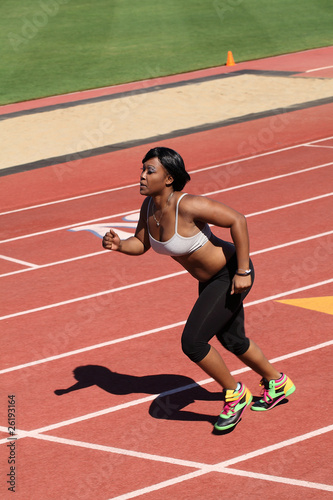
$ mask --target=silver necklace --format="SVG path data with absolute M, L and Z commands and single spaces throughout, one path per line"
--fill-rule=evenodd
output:
M 166 203 L 165 207 L 161 210 L 161 215 L 159 219 L 159 220 L 156 218 L 154 210 L 153 211 L 153 216 L 154 220 L 156 223 L 157 227 L 159 227 L 165 208 L 169 203 L 174 193 L 174 191 L 172 191 L 169 196 Z M 154 206 L 156 209 L 155 205 L 154 203 Z

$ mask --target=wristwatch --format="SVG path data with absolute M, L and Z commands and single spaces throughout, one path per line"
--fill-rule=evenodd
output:
M 239 276 L 247 276 L 251 274 L 251 269 L 247 269 L 249 270 L 240 270 L 244 272 L 239 272 L 237 270 L 235 274 Z

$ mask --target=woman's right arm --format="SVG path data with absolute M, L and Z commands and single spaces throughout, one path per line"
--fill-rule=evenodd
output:
M 140 213 L 140 216 L 135 233 L 135 235 L 123 240 L 121 240 L 116 232 L 111 229 L 104 235 L 102 244 L 105 249 L 120 252 L 129 255 L 141 255 L 147 251 L 150 247 L 149 236 L 148 234 L 146 217 L 147 211 L 147 199 L 143 202 Z

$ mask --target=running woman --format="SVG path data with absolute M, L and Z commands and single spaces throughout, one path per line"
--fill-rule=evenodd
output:
M 103 248 L 129 255 L 140 255 L 152 248 L 155 252 L 172 257 L 198 281 L 199 295 L 189 316 L 182 335 L 182 349 L 185 354 L 222 387 L 224 406 L 215 424 L 216 431 L 229 430 L 238 423 L 246 407 L 251 404 L 253 397 L 249 389 L 242 383 L 235 380 L 218 351 L 208 343 L 215 335 L 224 348 L 236 355 L 241 361 L 261 376 L 263 391 L 262 399 L 255 402 L 250 408 L 255 411 L 268 411 L 296 390 L 293 382 L 284 374 L 279 371 L 268 361 L 259 347 L 245 335 L 243 301 L 251 289 L 254 278 L 254 268 L 249 256 L 249 239 L 246 220 L 244 216 L 226 205 L 203 196 L 192 195 L 181 192 L 190 178 L 181 156 L 173 150 L 165 147 L 154 147 L 143 157 L 140 181 L 140 192 L 145 198 L 142 205 L 135 235 L 123 240 L 111 229 L 103 237 Z M 221 240 L 212 233 L 209 224 L 229 229 L 233 243 Z

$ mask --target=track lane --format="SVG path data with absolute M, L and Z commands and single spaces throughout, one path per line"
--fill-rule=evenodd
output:
M 165 282 L 162 290 L 159 282 L 140 288 L 135 288 L 96 298 L 51 309 L 53 315 L 50 322 L 50 309 L 20 316 L 3 321 L 2 350 L 4 354 L 5 368 L 89 346 L 128 336 L 138 332 L 138 323 L 140 327 L 139 332 L 149 331 L 160 326 L 185 321 L 197 295 L 196 285 L 192 278 L 186 274 Z M 304 269 L 282 272 L 279 267 L 274 274 L 271 269 L 276 269 L 276 258 L 267 264 L 269 280 L 260 271 L 261 265 L 255 261 L 257 274 L 255 284 L 247 302 L 252 308 L 252 303 L 259 304 L 263 300 L 263 312 L 257 317 L 259 324 L 270 312 L 271 295 L 275 299 L 295 296 L 294 290 L 297 290 L 296 298 L 301 296 L 300 283 L 304 284 L 308 283 L 310 296 L 320 296 L 320 287 L 311 285 L 318 283 L 316 269 L 311 273 Z M 163 302 L 169 306 L 161 312 L 158 308 L 155 313 L 148 316 L 144 313 L 146 304 L 153 306 L 156 302 L 156 297 L 159 297 L 158 303 Z M 332 294 L 332 283 L 325 285 L 326 295 Z M 132 315 L 128 316 L 128 303 L 131 303 Z M 173 313 L 171 323 L 168 312 L 171 306 Z M 277 289 L 282 289 L 282 296 L 276 296 Z M 24 332 L 25 340 L 22 344 L 22 332 Z M 262 289 L 267 291 L 266 297 Z
M 37 365 L 16 373 L 9 373 L 2 376 L 3 380 L 8 386 L 14 381 L 21 395 L 21 403 L 22 418 L 19 428 L 25 430 L 43 428 L 43 432 L 54 434 L 61 429 L 60 435 L 70 437 L 70 433 L 76 425 L 82 428 L 95 418 L 112 413 L 117 418 L 130 407 L 134 410 L 142 406 L 147 408 L 155 398 L 153 394 L 158 394 L 167 390 L 185 386 L 205 378 L 199 368 L 189 362 L 180 351 L 178 341 L 178 332 L 161 332 L 158 343 L 156 338 L 150 337 L 138 339 L 126 345 L 126 359 L 124 359 L 124 349 L 119 344 L 97 351 L 91 352 L 88 358 L 82 354 L 74 357 L 55 361 L 47 365 Z M 292 372 L 295 384 L 304 383 L 298 378 L 296 367 L 302 364 L 304 359 L 321 359 L 323 370 L 329 370 L 329 362 L 332 346 L 319 349 L 294 357 L 292 351 L 288 352 L 276 344 L 275 348 L 280 360 L 276 365 L 282 370 Z M 206 379 L 204 387 L 213 392 L 218 391 L 217 397 L 209 396 L 203 391 L 187 391 L 165 398 L 164 405 L 180 403 L 182 400 L 188 404 L 193 400 L 204 401 L 198 405 L 203 408 L 207 400 L 207 414 L 216 417 L 216 408 L 221 406 L 221 395 L 217 384 Z M 255 395 L 259 394 L 259 377 L 247 368 L 236 358 L 227 353 L 226 361 L 232 371 L 247 383 Z M 76 383 L 72 371 L 79 366 L 83 367 L 77 378 L 91 383 L 90 387 L 82 388 L 57 397 L 53 390 L 69 388 Z M 38 400 L 38 393 L 45 399 L 42 409 L 31 404 L 31 399 Z M 138 366 L 135 355 L 143 350 L 148 353 Z M 164 420 L 162 400 L 161 406 L 156 408 L 155 416 Z M 211 421 L 206 418 L 197 418 L 189 425 L 195 425 L 195 421 L 202 421 L 206 427 Z M 307 361 L 304 376 L 310 375 L 312 371 L 311 363 Z M 161 353 L 160 346 L 162 341 L 166 342 L 166 349 Z M 307 397 L 307 391 L 300 390 L 301 398 Z M 271 417 L 260 416 L 268 425 Z M 118 447 L 128 447 L 125 443 L 118 442 Z M 313 424 L 309 421 L 303 429 L 310 430 L 308 426 Z M 70 426 L 66 420 L 75 418 Z M 306 420 L 308 416 L 303 413 L 301 418 Z M 213 413 L 209 414 L 209 407 L 214 409 Z M 146 395 L 152 395 L 146 402 Z M 143 425 L 148 423 L 140 419 Z M 297 339 L 293 339 L 296 347 Z M 326 418 L 330 418 L 327 411 Z
M 265 244 L 271 246 L 278 245 L 281 241 L 287 243 L 291 241 L 291 233 L 296 239 L 306 238 L 308 234 L 312 236 L 325 232 L 330 226 L 331 197 L 325 197 L 310 203 L 306 203 L 283 209 L 283 219 L 279 210 L 248 217 L 252 251 L 261 251 L 263 243 L 261 235 L 265 234 Z M 82 231 L 76 234 L 69 230 L 61 231 L 38 237 L 38 246 L 35 245 L 33 239 L 28 239 L 23 242 L 7 244 L 1 248 L 11 255 L 15 254 L 17 258 L 22 257 L 24 251 L 24 258 L 36 262 L 41 266 L 49 267 L 69 264 L 69 260 L 83 260 L 103 254 L 103 249 L 98 239 L 88 232 Z M 17 264 L 4 258 L 0 260 L 1 276 L 20 271 L 27 272 L 28 265 Z M 214 232 L 220 237 L 228 240 L 230 237 L 228 231 L 214 226 Z M 114 227 L 111 218 L 103 223 L 105 231 L 110 227 Z M 298 215 L 300 208 L 302 212 L 302 223 L 299 223 Z M 126 264 L 130 266 L 132 259 L 127 259 Z M 115 253 L 111 258 L 111 266 L 114 258 Z M 74 236 L 77 244 L 73 245 Z M 270 230 L 273 225 L 275 231 Z M 287 218 L 288 224 L 284 223 Z M 83 253 L 85 249 L 87 253 Z
M 155 406 L 150 410 L 158 417 L 146 420 L 149 407 L 149 403 L 132 407 L 130 411 L 125 409 L 118 412 L 100 416 L 95 419 L 93 428 L 88 420 L 50 431 L 49 434 L 83 441 L 90 432 L 90 442 L 111 445 L 121 448 L 155 454 L 158 449 L 158 454 L 185 460 L 190 457 L 194 461 L 212 464 L 248 453 L 258 448 L 258 434 L 266 436 L 262 446 L 268 446 L 290 438 L 291 428 L 293 436 L 310 432 L 319 427 L 324 427 L 331 424 L 330 415 L 326 411 L 319 426 L 316 415 L 302 415 L 300 424 L 299 413 L 306 403 L 308 395 L 303 391 L 290 397 L 290 403 L 282 405 L 273 412 L 264 415 L 249 411 L 244 416 L 241 427 L 237 428 L 239 439 L 235 441 L 235 433 L 223 435 L 223 451 L 216 443 L 217 436 L 210 434 L 211 424 L 215 420 L 221 406 L 221 401 L 214 401 L 214 395 L 193 390 L 185 394 L 171 396 L 161 401 L 161 407 Z M 303 358 L 309 365 L 314 361 L 320 363 L 324 377 L 329 375 L 329 359 L 333 349 L 318 351 Z M 294 383 L 306 383 L 310 389 L 314 390 L 313 375 L 310 368 L 304 370 L 303 381 L 296 375 Z M 242 374 L 242 379 L 247 381 L 255 395 L 259 395 L 257 388 L 258 381 L 247 374 Z M 283 370 L 290 373 L 297 365 L 296 358 L 280 364 Z M 130 422 L 134 420 L 138 423 L 138 427 L 142 423 L 142 433 L 130 432 Z M 278 423 L 282 415 L 289 422 L 289 426 L 281 427 Z M 273 465 L 269 463 L 262 473 L 273 473 L 267 469 Z M 102 428 L 108 428 L 108 436 L 103 436 Z M 279 433 L 269 432 L 270 429 L 279 427 Z M 207 387 L 211 391 L 217 390 L 213 384 Z M 137 435 L 137 442 L 133 445 L 133 435 Z M 175 443 L 182 443 L 180 447 L 175 447 Z M 298 369 L 302 361 L 298 360 Z M 197 438 L 193 441 L 193 432 Z
M 167 259 L 150 252 L 143 256 L 133 259 L 117 253 L 104 253 L 88 259 L 79 260 L 56 266 L 43 268 L 27 273 L 16 274 L 2 278 L 3 288 L 3 293 L 15 287 L 15 295 L 9 293 L 4 296 L 1 308 L 1 316 L 14 314 L 17 301 L 25 307 L 20 310 L 27 310 L 66 300 L 73 300 L 77 297 L 100 293 L 107 289 L 122 287 L 134 282 L 133 277 L 139 282 L 158 277 L 160 273 L 161 265 L 165 266 L 163 275 L 181 271 L 179 265 L 171 259 Z M 297 242 L 310 229 L 317 232 L 311 234 L 316 235 L 327 228 L 329 214 L 330 200 L 324 198 L 324 202 L 305 204 L 307 211 L 300 211 L 300 206 L 292 207 L 284 210 L 285 219 L 292 222 L 285 224 L 276 212 L 271 220 L 271 214 L 264 214 L 259 217 L 259 221 L 254 221 L 255 217 L 249 219 L 249 229 L 254 228 L 255 238 L 251 239 L 251 246 L 258 256 L 259 251 L 277 245 L 284 236 L 286 244 L 290 239 L 290 234 L 295 234 Z M 299 243 L 292 247 L 294 252 L 298 256 L 299 246 L 305 245 L 306 251 L 304 258 L 322 262 L 329 259 L 333 251 L 331 234 L 315 240 Z M 51 247 L 57 246 L 49 239 L 43 244 L 39 245 L 37 252 L 41 248 L 49 255 L 47 244 Z M 229 240 L 226 230 L 215 228 L 216 235 Z M 97 244 L 99 240 L 88 233 L 75 239 L 90 239 Z M 257 250 L 263 234 L 268 235 L 265 239 L 265 247 Z M 73 233 L 65 233 L 65 237 L 68 241 L 73 238 Z M 271 258 L 265 252 L 264 257 L 271 266 Z M 77 294 L 76 290 L 85 290 L 84 294 Z M 57 244 L 64 248 L 63 240 Z M 26 258 L 37 261 L 27 255 L 26 248 Z M 69 283 L 75 284 L 75 289 L 71 287 Z M 34 289 L 34 295 L 28 292 Z M 291 247 L 286 247 L 288 253 Z M 306 224 L 302 221 L 306 217 Z M 274 226 L 274 233 L 270 230 Z M 54 286 L 47 286 L 50 282 Z M 81 250 L 83 245 L 78 245 Z
M 116 420 L 116 412 L 94 418 L 93 432 L 88 421 L 79 423 L 48 432 L 48 434 L 59 436 L 70 435 L 70 439 L 77 439 L 81 436 L 81 441 L 85 441 L 88 432 L 92 446 L 104 439 L 103 446 L 111 441 L 111 446 L 122 444 L 122 448 L 146 453 L 155 452 L 157 443 L 160 455 L 172 457 L 176 460 L 191 453 L 192 460 L 197 457 L 206 458 L 208 464 L 219 462 L 225 463 L 236 457 L 237 465 L 237 455 L 244 455 L 258 449 L 258 441 L 253 429 L 257 427 L 257 432 L 261 432 L 268 436 L 264 446 L 277 444 L 285 439 L 290 439 L 290 428 L 285 427 L 281 433 L 273 433 L 268 431 L 278 423 L 282 409 L 276 409 L 275 413 L 270 414 L 270 418 L 250 412 L 244 417 L 241 428 L 237 429 L 239 434 L 238 448 L 233 435 L 224 436 L 224 445 L 223 450 L 216 446 L 216 436 L 208 435 L 203 429 L 208 426 L 205 418 L 201 421 L 200 417 L 196 421 L 188 420 L 185 429 L 182 420 L 174 420 L 175 416 L 170 415 L 167 419 L 162 421 L 151 419 L 148 424 L 146 415 L 149 405 L 141 405 L 136 408 L 132 409 L 130 413 L 120 410 L 121 418 Z M 191 410 L 198 415 L 203 411 L 207 412 L 214 407 L 215 414 L 216 401 L 212 403 L 199 401 L 200 400 L 191 405 Z M 193 435 L 194 430 L 199 428 L 203 431 L 198 433 L 198 438 L 194 448 L 188 449 L 191 440 L 185 437 Z M 307 397 L 305 393 L 299 395 L 296 400 L 296 392 L 293 398 L 293 404 L 302 407 L 305 403 Z M 317 422 L 313 414 L 314 423 L 309 417 L 303 431 L 310 429 L 309 433 L 315 430 Z M 292 423 L 293 421 L 291 405 L 283 405 L 283 412 Z M 128 418 L 134 419 L 139 423 L 139 433 L 137 425 L 132 433 L 128 424 Z M 325 372 L 325 353 L 321 351 L 316 360 L 320 361 Z M 169 401 L 169 409 L 175 410 L 179 404 L 179 399 Z M 311 380 L 312 374 L 310 368 L 302 379 Z M 174 445 L 175 439 L 186 446 L 175 449 Z M 297 454 L 297 443 L 287 450 Z M 279 467 L 277 465 L 274 471 L 269 472 L 274 475 L 278 474 Z M 143 437 L 148 435 L 154 435 L 154 439 L 147 440 Z M 107 442 L 103 432 L 104 428 L 108 429 Z M 73 406 L 75 393 L 70 393 Z M 158 431 L 164 421 L 163 432 Z M 123 428 L 123 432 L 115 432 L 119 427 Z M 266 460 L 266 465 L 271 468 L 271 462 Z M 283 368 L 291 369 L 287 362 Z M 293 427 L 299 429 L 299 418 L 297 428 L 293 422 Z M 172 432 L 173 439 L 168 438 Z M 202 446 L 204 438 L 206 445 Z M 230 446 L 227 445 L 230 440 Z
M 78 272 L 72 262 L 69 270 L 59 273 L 58 269 L 49 268 L 40 270 L 37 283 L 34 275 L 14 275 L 15 291 L 15 296 L 8 296 L 2 305 L 2 313 L 0 320 L 4 320 L 36 312 L 65 306 L 72 303 L 81 302 L 135 287 L 140 293 L 140 288 L 153 282 L 162 280 L 164 287 L 172 286 L 172 278 L 185 274 L 183 270 L 173 261 L 171 263 L 174 268 L 168 268 L 164 274 L 160 273 L 161 262 L 156 259 L 149 264 L 149 275 L 147 275 L 146 267 L 132 268 L 135 273 L 134 281 L 129 268 L 125 269 L 120 258 L 111 263 L 116 267 L 119 262 L 125 274 L 110 270 L 110 274 L 106 277 L 105 265 L 101 265 L 100 258 L 94 267 L 94 261 L 90 259 L 85 271 L 93 270 L 88 276 L 79 270 L 83 268 L 80 260 L 76 262 Z M 325 248 L 325 242 L 331 244 L 333 238 L 329 236 L 323 239 L 324 243 L 320 242 L 315 247 L 312 241 L 307 241 L 297 244 L 290 254 L 290 247 L 279 249 L 279 258 L 280 264 L 278 273 L 267 272 L 270 277 L 266 282 L 275 284 L 274 289 L 275 293 L 284 292 L 287 287 L 275 282 L 275 276 L 281 278 L 281 269 L 286 271 L 282 273 L 285 277 L 284 285 L 289 284 L 287 274 L 290 270 L 299 282 L 298 274 L 302 274 L 303 266 L 305 271 L 304 283 L 327 280 L 327 270 L 320 264 L 319 259 L 328 261 L 333 251 Z M 254 260 L 258 276 L 265 276 L 265 272 L 274 267 L 273 262 L 276 262 L 276 252 L 264 252 L 262 259 L 261 254 L 257 254 Z M 260 283 L 261 295 L 269 295 L 266 283 Z M 85 294 L 78 294 L 77 289 L 85 289 Z M 75 284 L 75 289 L 68 285 L 69 281 Z M 12 279 L 8 279 L 8 284 L 12 287 Z M 21 308 L 17 310 L 17 302 L 21 304 Z M 31 288 L 35 292 L 29 295 Z M 304 262 L 301 266 L 295 264 Z M 252 296 L 258 295 L 252 291 Z M 107 253 L 103 257 L 107 259 Z M 52 286 L 47 285 L 52 282 Z
M 333 152 L 329 149 L 321 148 L 311 155 L 307 146 L 298 148 L 280 152 L 274 152 L 268 157 L 264 156 L 253 159 L 249 158 L 245 161 L 237 161 L 229 163 L 218 163 L 212 166 L 203 164 L 199 169 L 193 171 L 191 183 L 186 186 L 189 192 L 200 194 L 221 190 L 231 190 L 234 198 L 243 191 L 242 184 L 259 182 L 258 188 L 261 182 L 267 180 L 266 189 L 271 191 L 273 183 L 279 180 L 274 178 L 279 175 L 289 175 L 296 171 L 295 180 L 292 175 L 289 179 L 295 181 L 295 185 L 300 184 L 307 175 L 306 169 L 311 169 L 318 166 L 318 175 L 322 172 L 326 175 L 325 170 L 332 170 L 328 164 L 332 162 Z M 138 191 L 139 168 L 135 185 L 126 189 L 121 189 L 93 196 L 37 208 L 31 210 L 1 215 L 2 226 L 1 235 L 2 240 L 45 230 L 52 230 L 56 227 L 66 226 L 70 224 L 81 224 L 86 220 L 102 218 L 107 214 L 138 210 L 143 200 Z M 241 177 L 242 185 L 238 183 Z
M 241 212 L 250 217 L 258 214 L 262 211 L 273 211 L 280 209 L 291 208 L 287 205 L 307 203 L 312 200 L 316 201 L 329 197 L 331 193 L 325 191 L 330 182 L 330 166 L 321 177 L 321 182 L 317 182 L 316 171 L 307 172 L 301 175 L 309 190 L 308 194 L 311 194 L 311 184 L 315 182 L 317 196 L 303 199 L 301 190 L 297 192 L 285 189 L 284 184 L 285 179 L 278 179 L 274 181 L 275 194 L 267 191 L 262 185 L 244 187 L 241 192 L 242 196 L 236 198 L 231 192 L 223 193 L 215 193 L 214 198 L 228 205 L 232 205 Z M 41 261 L 35 253 L 44 251 L 49 259 L 53 257 L 54 261 L 74 257 L 64 253 L 69 250 L 73 251 L 78 247 L 88 253 L 96 253 L 96 247 L 88 247 L 88 245 L 96 242 L 86 232 L 81 237 L 81 241 L 74 247 L 72 229 L 79 229 L 80 226 L 66 226 L 55 230 L 31 234 L 31 238 L 27 238 L 28 234 L 2 243 L 1 248 L 3 255 L 13 259 L 23 260 L 34 265 L 45 264 L 51 260 Z M 105 230 L 114 223 L 116 227 L 123 224 L 124 218 L 129 221 L 136 219 L 132 213 L 127 216 L 109 217 L 95 221 L 91 220 L 91 224 L 85 224 L 86 228 L 94 229 L 94 224 L 103 226 Z M 2 259 L 2 274 L 6 272 L 6 259 Z M 61 256 L 55 254 L 59 248 L 64 252 Z M 59 243 L 59 232 L 62 232 L 62 243 Z M 267 203 L 277 203 L 277 205 L 267 207 Z M 28 252 L 31 248 L 34 256 Z M 133 234 L 134 229 L 127 229 Z M 134 220 L 132 227 L 136 225 Z M 40 239 L 38 244 L 36 238 Z M 322 214 L 326 218 L 327 214 Z M 77 234 L 75 239 L 78 240 Z

